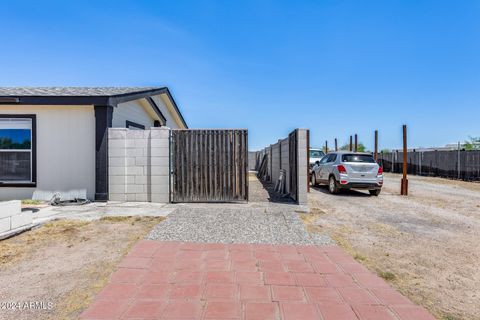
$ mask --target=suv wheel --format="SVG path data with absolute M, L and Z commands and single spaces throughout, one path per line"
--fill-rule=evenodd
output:
M 369 190 L 370 195 L 377 196 L 380 194 L 381 190 L 382 189 L 376 189 L 374 190 Z
M 314 172 L 312 172 L 311 177 L 311 185 L 315 187 L 318 186 L 317 179 L 316 181 L 316 176 Z
M 332 194 L 337 194 L 339 191 L 339 189 L 336 181 L 334 176 L 333 175 L 329 177 L 329 192 Z

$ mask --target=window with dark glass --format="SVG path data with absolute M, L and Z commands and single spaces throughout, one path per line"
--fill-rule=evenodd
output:
M 348 162 L 367 163 L 375 163 L 374 157 L 369 155 L 349 154 L 345 154 L 343 155 L 342 156 L 342 162 Z
M 28 116 L 24 117 L 16 116 L 8 116 L 2 115 L 0 118 L 0 184 L 6 184 L 13 183 L 17 184 L 34 182 L 33 171 L 33 141 L 34 117 Z

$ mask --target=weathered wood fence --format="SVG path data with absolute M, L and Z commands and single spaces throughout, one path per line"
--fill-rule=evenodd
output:
M 473 151 L 457 150 L 445 151 L 411 151 L 407 153 L 407 169 L 409 174 L 428 176 L 435 176 L 456 179 L 460 179 L 468 181 L 476 181 L 480 180 L 480 151 Z M 385 172 L 402 173 L 402 162 L 403 152 L 379 153 L 379 160 Z
M 259 179 L 274 184 L 280 181 L 281 172 L 285 170 L 284 189 L 282 196 L 288 196 L 294 200 L 299 204 L 303 205 L 307 204 L 307 197 L 309 178 L 308 154 L 309 138 L 309 131 L 306 129 L 296 129 L 291 132 L 287 138 L 281 139 L 275 143 L 258 151 L 249 152 L 251 170 L 259 171 Z
M 172 175 L 172 202 L 217 202 L 248 201 L 248 130 L 191 130 L 180 130 L 174 129 L 171 137 Z

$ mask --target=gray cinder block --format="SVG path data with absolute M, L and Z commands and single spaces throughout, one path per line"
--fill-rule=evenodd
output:
M 33 212 L 31 211 L 26 211 L 19 214 L 11 216 L 11 229 L 14 229 L 22 227 L 28 225 L 32 224 L 33 218 L 32 219 Z
M 10 230 L 11 230 L 11 218 L 9 217 L 5 218 L 0 219 L 0 233 L 6 232 Z
M 109 128 L 108 131 L 108 138 L 113 140 L 114 139 L 125 139 L 126 137 L 126 133 L 127 129 L 125 128 Z
M 167 139 L 151 139 L 150 144 L 152 148 L 168 148 L 169 146 L 169 140 Z
M 19 200 L 12 200 L 10 201 L 6 201 L 0 202 L 0 219 L 2 218 L 9 217 L 15 215 L 20 214 L 21 210 L 21 201 Z
M 144 170 L 143 166 L 132 166 L 130 167 L 126 167 L 125 170 L 125 174 L 128 175 L 142 175 L 144 174 Z

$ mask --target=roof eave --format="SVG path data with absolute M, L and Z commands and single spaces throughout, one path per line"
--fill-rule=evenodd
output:
M 165 94 L 171 102 L 185 128 L 189 128 L 185 120 L 176 103 L 167 87 L 162 87 L 143 91 L 107 96 L 0 96 L 0 104 L 29 105 L 105 105 L 116 106 L 121 103 L 140 99 L 162 94 Z
M 188 126 L 184 118 L 171 94 L 168 88 L 164 88 L 166 89 L 164 93 L 166 94 L 172 103 L 173 106 L 175 110 L 179 116 L 180 119 L 185 127 L 185 129 L 188 129 Z

